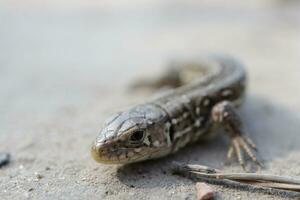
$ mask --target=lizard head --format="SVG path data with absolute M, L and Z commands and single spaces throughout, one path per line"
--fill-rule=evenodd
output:
M 122 164 L 135 162 L 158 157 L 163 156 L 165 151 L 168 149 L 168 137 L 165 135 L 169 133 L 168 126 L 166 126 L 166 113 L 160 108 L 151 104 L 146 104 L 137 106 L 127 111 L 119 113 L 109 118 L 92 146 L 91 151 L 93 158 L 100 163 L 115 164 Z

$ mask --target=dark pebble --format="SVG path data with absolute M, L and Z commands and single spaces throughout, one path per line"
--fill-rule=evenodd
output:
M 10 154 L 6 153 L 2 153 L 4 152 L 0 153 L 0 168 L 8 164 L 9 164 L 10 160 Z

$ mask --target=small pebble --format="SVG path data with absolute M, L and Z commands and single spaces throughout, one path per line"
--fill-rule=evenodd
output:
M 10 160 L 10 154 L 6 153 L 2 153 L 4 152 L 0 153 L 0 168 L 8 164 L 9 164 Z
M 37 172 L 35 172 L 36 179 L 39 180 L 43 178 L 43 175 L 42 175 Z
M 46 167 L 45 170 L 48 171 L 52 169 L 50 167 Z
M 215 191 L 208 185 L 205 183 L 199 182 L 196 184 L 197 196 L 197 200 L 208 200 L 213 199 L 215 195 Z

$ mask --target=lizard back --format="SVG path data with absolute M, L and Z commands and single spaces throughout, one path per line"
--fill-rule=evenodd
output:
M 149 103 L 157 105 L 167 113 L 168 118 L 167 123 L 170 128 L 168 132 L 172 146 L 171 151 L 173 153 L 190 143 L 213 136 L 215 132 L 211 131 L 212 125 L 210 121 L 210 114 L 213 106 L 218 103 L 225 100 L 232 101 L 237 107 L 242 102 L 245 90 L 246 82 L 246 74 L 244 68 L 240 62 L 228 56 L 207 56 L 195 61 L 179 63 L 175 66 L 177 70 L 170 70 L 174 73 L 178 73 L 178 81 L 180 86 L 167 95 L 160 98 Z

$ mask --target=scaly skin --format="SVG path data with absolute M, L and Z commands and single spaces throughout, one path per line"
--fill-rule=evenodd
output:
M 251 140 L 243 136 L 243 130 L 241 121 L 236 113 L 235 109 L 241 103 L 245 89 L 246 75 L 243 66 L 231 57 L 223 56 L 208 56 L 196 61 L 179 63 L 175 66 L 163 77 L 151 85 L 158 87 L 167 85 L 177 87 L 174 91 L 160 98 L 132 108 L 126 111 L 117 114 L 113 116 L 107 121 L 92 147 L 92 155 L 95 160 L 101 163 L 116 164 L 122 164 L 136 162 L 161 157 L 175 152 L 185 146 L 193 142 L 203 139 L 212 138 L 215 134 L 214 129 L 215 125 L 222 125 L 227 131 L 231 139 L 231 144 L 228 154 L 230 158 L 234 152 L 243 168 L 244 166 L 243 150 L 255 163 L 259 164 L 251 149 L 256 147 Z

